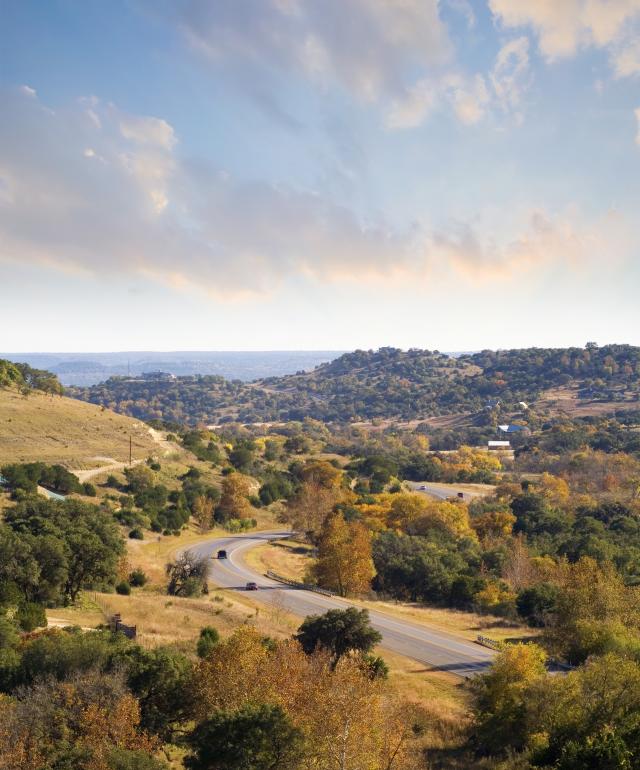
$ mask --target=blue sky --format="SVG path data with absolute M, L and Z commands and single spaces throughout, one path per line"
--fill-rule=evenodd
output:
M 36 2 L 8 0 L 0 5 L 0 344 L 4 350 L 342 349 L 386 345 L 452 350 L 615 341 L 640 344 L 640 184 L 640 0 L 440 0 L 88 0 Z

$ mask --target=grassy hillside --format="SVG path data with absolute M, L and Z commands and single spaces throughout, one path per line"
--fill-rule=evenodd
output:
M 59 463 L 74 469 L 105 465 L 105 460 L 96 458 L 112 458 L 118 461 L 127 461 L 129 456 L 129 437 L 131 434 L 134 459 L 144 458 L 158 451 L 158 445 L 151 436 L 148 427 L 137 420 L 74 399 L 32 391 L 26 396 L 14 389 L 0 389 L 0 463 L 40 461 L 48 463 Z
M 133 378 L 113 378 L 95 387 L 70 389 L 73 396 L 142 418 L 159 418 L 169 421 L 215 423 L 231 419 L 247 422 L 300 420 L 306 417 L 328 421 L 354 421 L 375 419 L 424 419 L 464 412 L 481 414 L 488 402 L 499 400 L 506 405 L 543 400 L 550 390 L 572 392 L 572 406 L 579 409 L 582 404 L 606 404 L 609 409 L 637 404 L 640 392 L 640 348 L 626 345 L 610 345 L 602 347 L 489 351 L 454 358 L 435 351 L 383 348 L 377 351 L 355 351 L 306 373 L 260 380 L 250 384 L 227 381 L 220 377 L 183 377 L 170 381 L 152 381 Z

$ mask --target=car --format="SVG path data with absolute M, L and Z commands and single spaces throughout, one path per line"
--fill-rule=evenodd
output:
M 249 591 L 253 591 L 258 590 L 258 586 L 257 583 L 251 581 L 246 583 L 246 585 L 245 590 Z
M 217 558 L 220 559 L 227 559 L 227 551 L 222 549 L 217 551 Z
M 419 488 L 420 491 L 425 491 L 427 490 L 427 486 L 425 485 L 421 485 Z

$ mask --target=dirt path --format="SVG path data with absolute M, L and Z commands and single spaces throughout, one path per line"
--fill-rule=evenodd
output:
M 110 464 L 87 470 L 75 470 L 71 471 L 78 479 L 82 483 L 84 483 L 92 478 L 101 474 L 123 469 L 130 466 L 128 463 L 116 461 L 114 458 L 94 457 L 93 460 L 111 460 Z M 139 459 L 133 461 L 131 465 L 136 465 L 144 461 Z
M 176 451 L 179 447 L 174 443 L 169 441 L 163 436 L 162 432 L 150 427 L 148 429 L 149 434 L 154 441 L 162 448 L 165 456 L 169 455 L 171 453 Z
M 123 468 L 129 467 L 129 463 L 118 461 L 111 457 L 101 456 L 95 456 L 89 459 L 96 461 L 102 461 L 108 464 L 86 470 L 73 470 L 71 471 L 78 479 L 82 483 L 102 474 L 125 469 Z M 163 451 L 164 457 L 175 451 L 178 447 L 163 436 L 163 433 L 150 427 L 148 429 L 149 434 L 153 440 Z M 137 465 L 144 461 L 141 459 L 132 461 L 132 465 Z

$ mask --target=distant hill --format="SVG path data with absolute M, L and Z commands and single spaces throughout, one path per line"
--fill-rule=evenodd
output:
M 307 417 L 328 421 L 353 421 L 377 418 L 419 419 L 465 412 L 479 412 L 500 402 L 512 405 L 520 401 L 535 402 L 553 388 L 570 390 L 574 401 L 588 403 L 600 402 L 621 407 L 637 406 L 640 389 L 640 348 L 626 345 L 610 345 L 602 347 L 551 349 L 536 348 L 483 352 L 452 356 L 433 351 L 415 349 L 404 351 L 394 348 L 347 353 L 308 372 L 279 377 L 263 378 L 247 384 L 213 376 L 178 377 L 170 381 L 154 381 L 132 378 L 114 378 L 94 387 L 69 389 L 69 394 L 143 419 L 158 418 L 170 421 L 216 423 L 227 420 L 250 422 L 297 420 Z
M 281 376 L 309 369 L 338 357 L 344 351 L 233 351 L 229 352 L 211 351 L 157 352 L 124 351 L 103 353 L 28 353 L 0 354 L 11 360 L 46 369 L 57 375 L 63 385 L 90 386 L 104 381 L 113 376 L 135 376 L 152 371 L 164 371 L 178 376 L 199 375 L 219 375 L 231 380 L 249 381 L 272 376 Z

